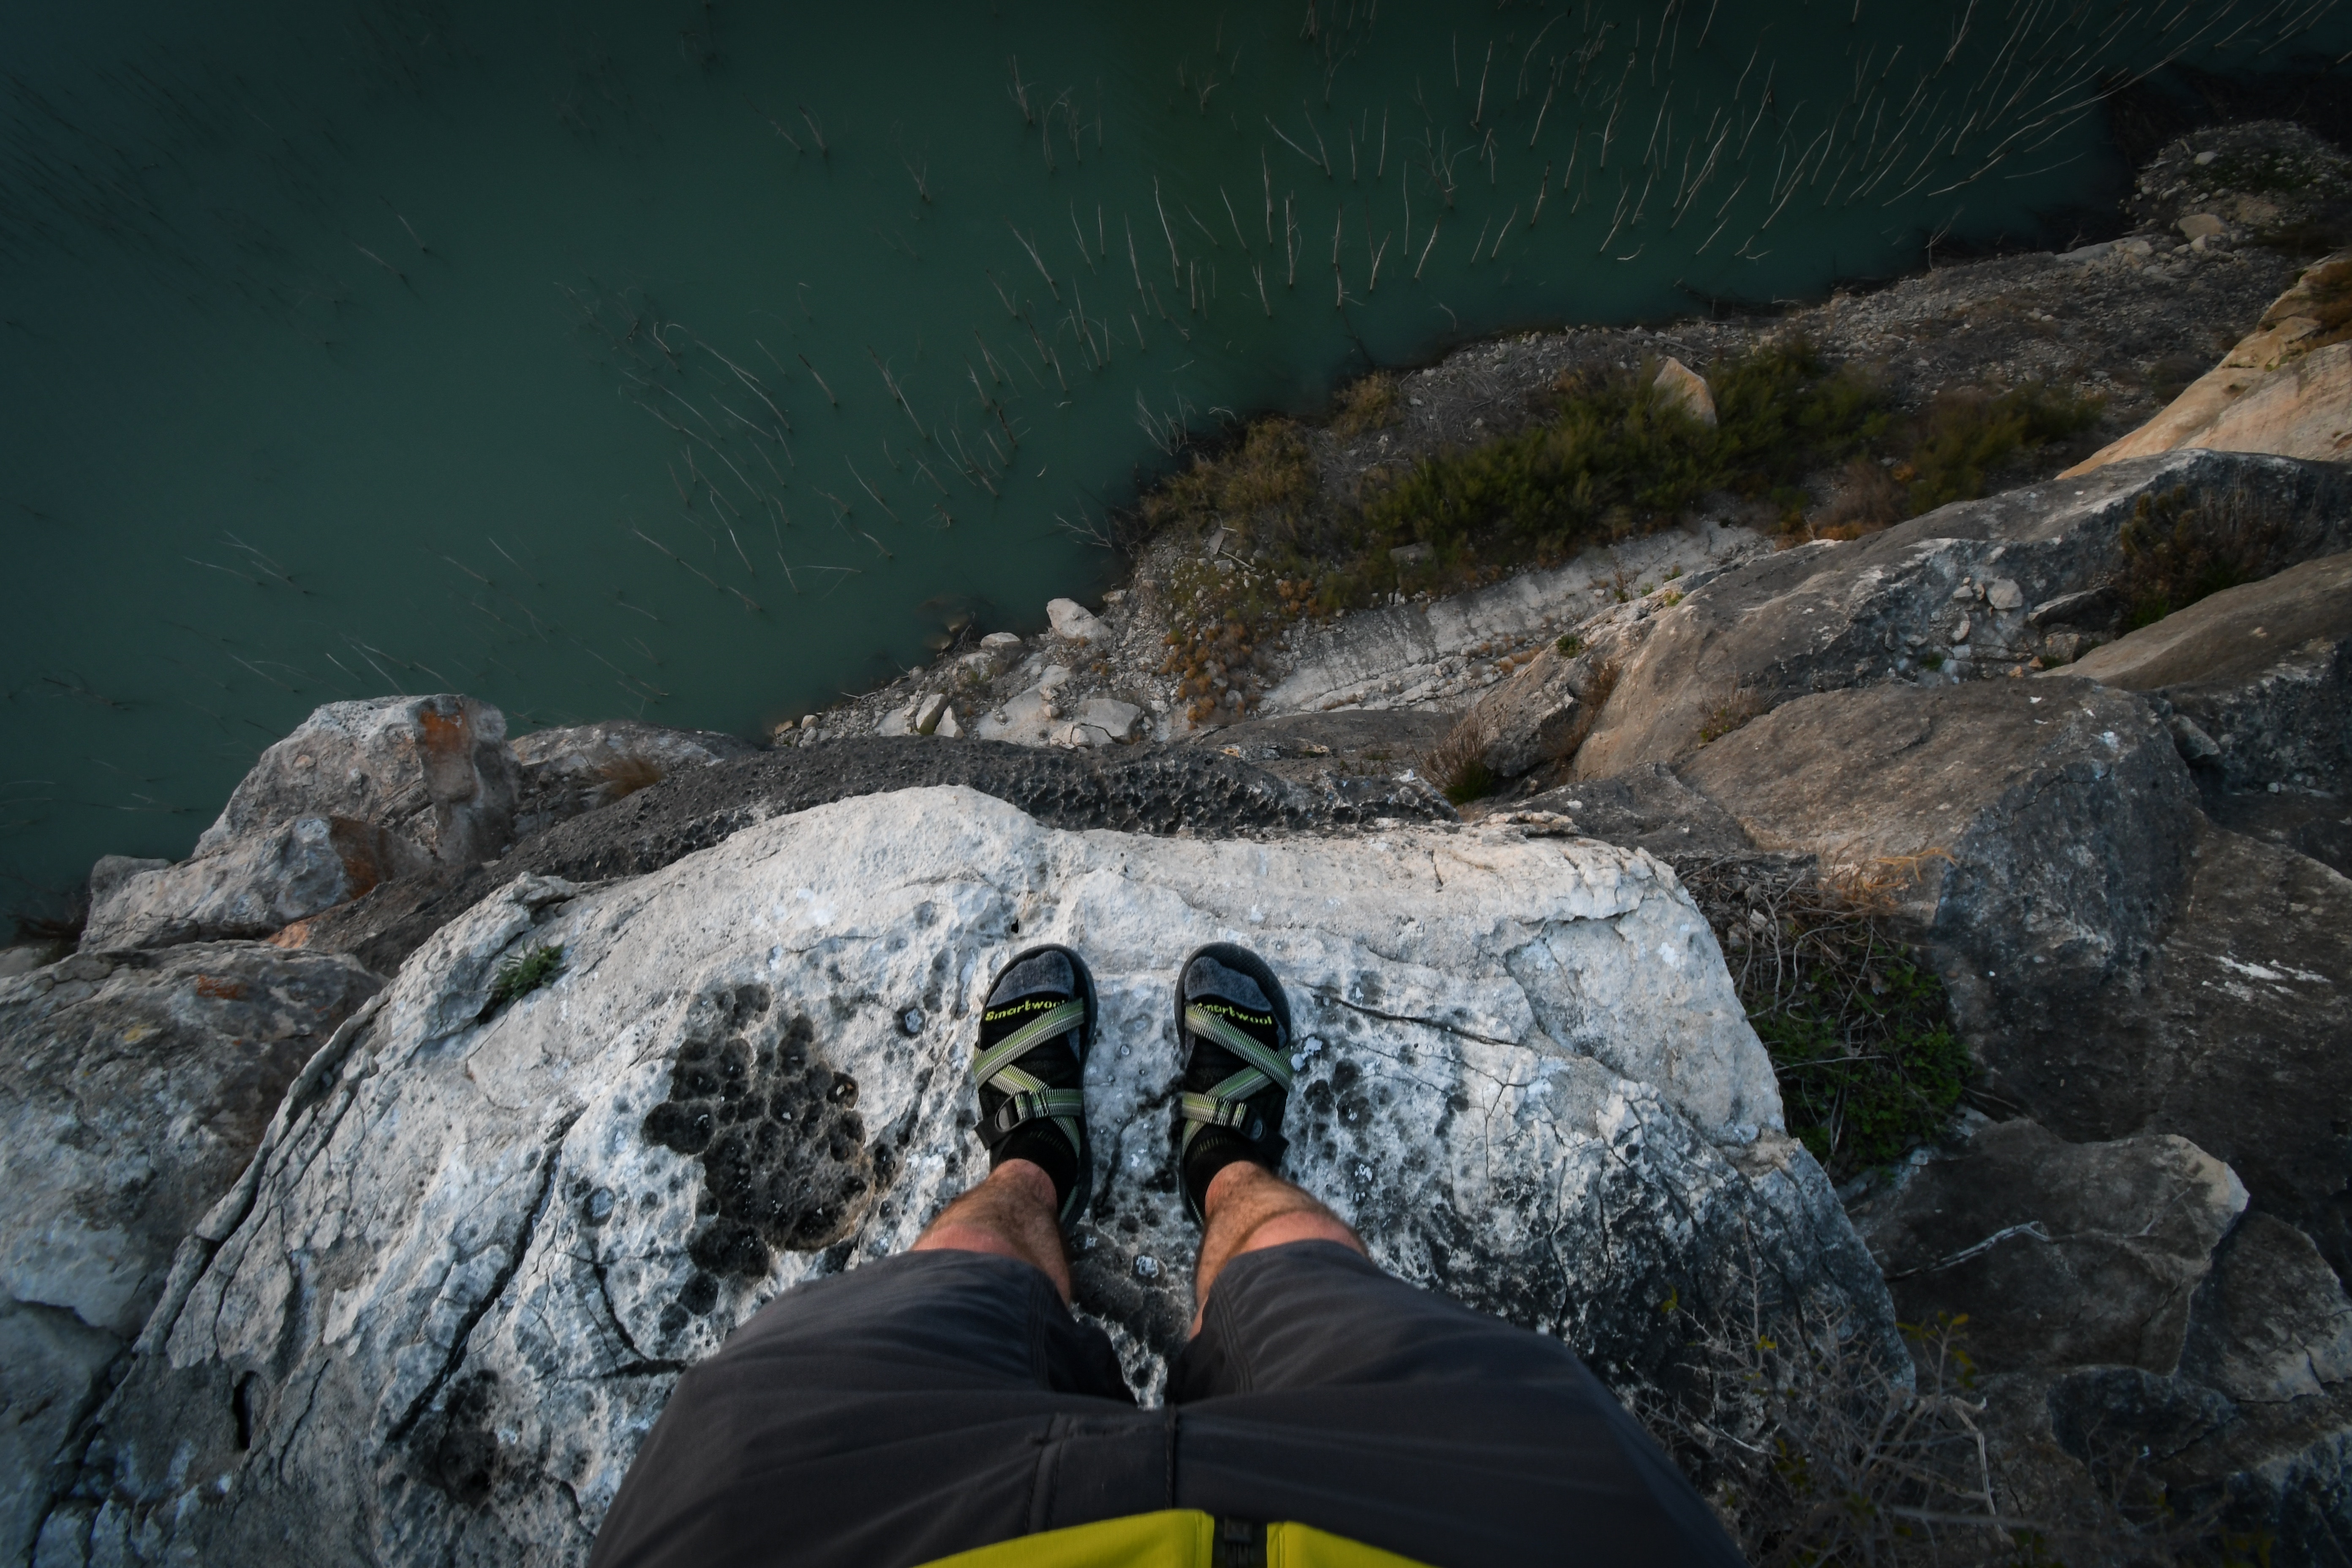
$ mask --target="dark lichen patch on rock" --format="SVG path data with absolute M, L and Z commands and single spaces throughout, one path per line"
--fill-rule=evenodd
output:
M 444 1405 L 418 1426 L 412 1443 L 420 1478 L 464 1507 L 479 1508 L 488 1501 L 499 1476 L 500 1453 L 494 1418 L 499 1377 L 486 1371 L 468 1374 L 456 1381 Z
M 820 1251 L 845 1237 L 895 1171 L 891 1150 L 866 1142 L 855 1079 L 826 1065 L 815 1049 L 815 1030 L 807 1016 L 776 1014 L 767 986 L 749 984 L 710 992 L 692 1005 L 673 1073 L 669 1098 L 648 1112 L 643 1127 L 647 1140 L 701 1160 L 706 1183 L 696 1207 L 701 1221 L 688 1251 L 700 1270 L 681 1291 L 679 1304 L 698 1316 L 717 1304 L 719 1279 L 764 1277 L 776 1251 Z

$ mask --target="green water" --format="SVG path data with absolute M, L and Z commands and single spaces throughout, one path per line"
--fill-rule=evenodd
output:
M 0 868 L 14 904 L 54 900 L 100 853 L 183 854 L 257 752 L 320 701 L 460 689 L 500 704 L 517 730 L 619 715 L 751 732 L 921 660 L 948 619 L 1030 630 L 1049 596 L 1103 586 L 1116 563 L 1084 536 L 1196 434 L 1266 406 L 1314 408 L 1339 379 L 1505 326 L 1672 315 L 1707 297 L 1770 300 L 1915 265 L 1929 235 L 2068 234 L 2069 214 L 2116 194 L 2095 89 L 2176 57 L 2215 69 L 2274 63 L 2328 42 L 2329 5 L 2009 4 L 1349 5 L 800 6 L 281 3 L 192 8 L 120 1 L 8 16 L 0 112 L 0 493 L 10 599 L 0 647 Z

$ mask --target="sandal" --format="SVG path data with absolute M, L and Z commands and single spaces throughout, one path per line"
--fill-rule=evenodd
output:
M 1290 1058 L 1294 1038 L 1290 1011 L 1282 986 L 1264 960 L 1234 943 L 1206 944 L 1188 957 L 1180 973 L 1176 994 L 1177 1034 L 1187 1046 L 1175 1124 L 1180 1139 L 1179 1162 L 1187 1211 L 1197 1223 L 1205 1223 L 1203 1199 L 1210 1182 L 1226 1165 L 1245 1159 L 1277 1173 L 1287 1144 L 1280 1130 L 1295 1073 Z
M 1097 998 L 1091 974 L 1076 952 L 1066 947 L 1045 944 L 1017 954 L 993 979 L 982 1013 L 971 1071 L 978 1087 L 981 1115 L 978 1131 L 993 1168 L 1008 1158 L 1023 1158 L 1040 1165 L 1054 1181 L 1062 1224 L 1068 1225 L 1083 1211 L 1090 1193 L 1091 1163 L 1082 1079 L 1097 1024 Z

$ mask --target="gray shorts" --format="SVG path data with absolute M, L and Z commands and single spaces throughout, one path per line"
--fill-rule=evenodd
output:
M 1222 1520 L 1295 1521 L 1444 1568 L 1548 1563 L 1738 1568 L 1742 1559 L 1694 1490 L 1567 1347 L 1403 1283 L 1336 1243 L 1303 1242 L 1241 1255 L 1219 1277 L 1198 1335 L 1171 1366 L 1165 1408 L 1136 1407 L 1105 1335 L 1071 1316 L 1043 1273 L 1012 1259 L 957 1250 L 900 1254 L 787 1292 L 736 1331 L 719 1353 L 683 1375 L 604 1521 L 591 1568 L 707 1568 L 732 1563 L 903 1568 L 1029 1533 L 1168 1509 L 1197 1509 Z

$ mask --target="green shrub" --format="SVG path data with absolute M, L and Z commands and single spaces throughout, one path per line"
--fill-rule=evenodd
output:
M 490 1009 L 500 1007 L 546 984 L 562 973 L 564 966 L 564 948 L 561 945 L 539 945 L 504 961 L 495 973 L 489 1001 Z
M 1744 857 L 1677 865 L 1676 870 L 1715 931 L 1748 1017 L 1773 1062 L 1790 1134 L 1803 1142 L 1836 1181 L 1892 1161 L 1942 1129 L 1951 1115 L 1971 1068 L 1969 1051 L 1953 1028 L 1946 987 L 1920 953 L 1890 932 L 1888 892 L 1918 872 L 1918 862 L 1880 867 L 1873 877 L 1824 882 L 1802 861 Z
M 1909 500 L 1915 516 L 1952 501 L 1974 499 L 1984 494 L 1988 474 L 2020 450 L 2075 435 L 2096 422 L 2104 400 L 2053 390 L 2038 383 L 1993 395 L 1972 389 L 1938 395 L 1924 418 L 1908 462 L 1914 473 Z
M 2140 496 L 2117 539 L 2127 563 L 2122 586 L 2126 601 L 2126 630 L 2149 625 L 2212 594 L 2268 575 L 2284 531 L 2272 511 L 2243 489 L 2211 496 L 2182 486 L 2160 494 Z
M 1840 1181 L 1897 1158 L 1948 1121 L 1963 1086 L 1969 1060 L 1966 1047 L 1948 1025 L 1948 1004 L 1940 978 L 1891 944 L 1882 943 L 1864 959 L 1870 979 L 1825 992 L 1820 975 L 1750 1019 L 1772 1058 L 1790 1130 Z
M 1703 424 L 1641 374 L 1612 372 L 1578 377 L 1562 385 L 1554 416 L 1540 426 L 1471 447 L 1426 458 L 1364 504 L 1361 534 L 1336 569 L 1322 572 L 1318 606 L 1326 611 L 1367 602 L 1381 592 L 1454 591 L 1517 567 L 1560 561 L 1582 549 L 1664 525 L 1711 489 L 1803 500 L 1794 483 L 1813 468 L 1884 437 L 1891 423 L 1881 392 L 1853 371 L 1827 369 L 1809 343 L 1796 342 L 1769 346 L 1715 366 L 1708 378 L 1718 413 L 1716 426 Z M 1429 545 L 1430 557 L 1401 571 L 1390 565 L 1389 551 L 1408 543 Z

